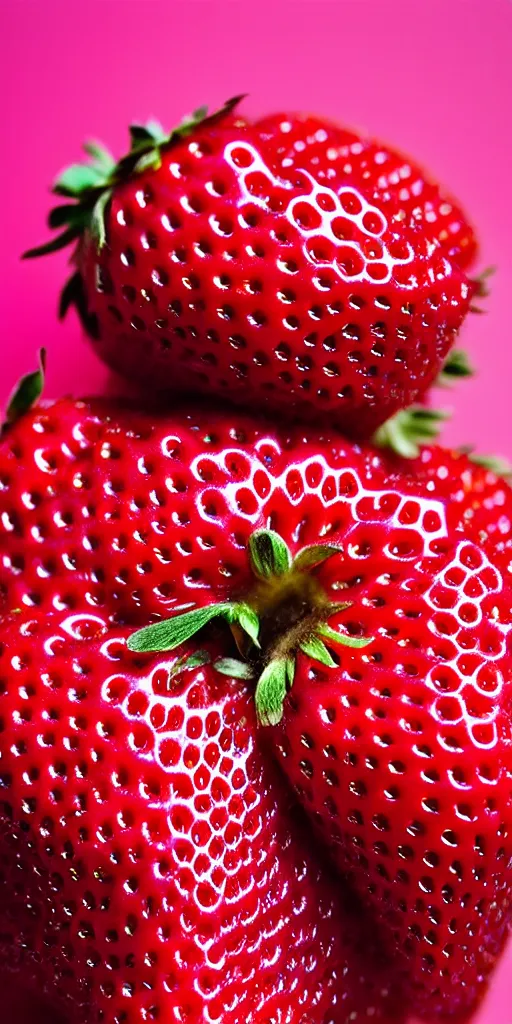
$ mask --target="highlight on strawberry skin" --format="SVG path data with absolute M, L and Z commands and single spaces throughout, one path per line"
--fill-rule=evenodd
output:
M 472 303 L 477 284 L 466 275 L 476 252 L 474 235 L 462 212 L 419 168 L 393 150 L 322 121 L 293 114 L 253 121 L 241 114 L 239 96 L 211 116 L 203 107 L 167 134 L 157 122 L 130 126 L 131 151 L 118 162 L 98 143 L 86 143 L 87 162 L 64 171 L 53 186 L 59 202 L 48 218 L 56 237 L 25 255 L 36 256 L 72 245 L 73 272 L 61 295 L 61 316 L 74 306 L 98 355 L 152 395 L 156 391 L 215 395 L 245 407 L 323 423 L 357 437 L 368 437 L 395 412 L 420 400 L 441 370 Z

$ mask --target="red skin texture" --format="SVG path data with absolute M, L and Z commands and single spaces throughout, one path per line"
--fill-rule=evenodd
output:
M 54 1006 L 42 997 L 40 993 L 36 993 L 27 986 L 26 979 L 21 980 L 17 974 L 3 970 L 0 974 L 0 982 L 2 997 L 2 1018 L 3 1024 L 65 1024 L 64 1019 L 57 1015 Z
M 302 166 L 305 159 L 312 165 L 314 176 L 323 181 L 338 180 L 342 175 L 368 193 L 372 190 L 394 197 L 410 222 L 421 225 L 427 237 L 439 243 L 449 257 L 462 269 L 469 269 L 476 259 L 477 241 L 474 230 L 457 201 L 452 198 L 413 161 L 407 156 L 382 143 L 323 119 L 308 115 L 280 113 L 264 117 L 256 125 L 273 147 L 276 159 L 285 167 Z
M 441 498 L 450 506 L 454 503 L 455 509 L 449 510 L 455 520 L 459 518 L 478 536 L 486 536 L 505 557 L 512 546 L 512 489 L 509 483 L 490 469 L 473 462 L 466 454 L 445 449 L 439 446 L 423 447 L 417 460 L 405 460 L 386 452 L 374 458 L 379 461 L 382 471 L 392 478 L 395 474 L 402 482 L 403 487 L 408 479 L 413 490 L 420 486 L 430 495 Z
M 126 650 L 127 629 L 107 631 L 98 617 L 78 613 L 35 621 L 5 620 L 1 628 L 1 677 L 10 681 L 1 692 L 3 802 L 11 808 L 13 822 L 4 817 L 0 855 L 7 868 L 0 889 L 2 945 L 24 945 L 23 979 L 62 1002 L 71 1021 L 136 1022 L 155 1019 L 230 1024 L 347 1024 L 377 1019 L 392 1024 L 399 1010 L 386 993 L 390 983 L 371 954 L 358 915 L 342 906 L 326 868 L 308 852 L 306 835 L 282 778 L 259 750 L 252 697 L 243 683 L 221 677 L 210 665 L 170 676 L 176 656 L 135 657 Z
M 417 477 L 380 453 L 296 427 L 276 429 L 268 423 L 206 408 L 159 418 L 98 402 L 62 402 L 27 415 L 8 433 L 0 458 L 1 581 L 6 609 L 38 607 L 44 612 L 87 605 L 103 617 L 139 626 L 189 607 L 250 595 L 252 583 L 246 548 L 252 530 L 269 525 L 280 532 L 293 552 L 320 540 L 338 543 L 342 552 L 315 571 L 330 600 L 351 600 L 353 606 L 329 619 L 332 627 L 374 638 L 367 649 L 339 650 L 340 670 L 327 670 L 299 655 L 296 683 L 286 706 L 285 726 L 268 732 L 285 769 L 346 872 L 380 924 L 389 927 L 398 952 L 405 957 L 415 1006 L 428 1020 L 438 1015 L 462 1017 L 477 1003 L 505 936 L 510 898 L 510 698 L 512 598 L 505 561 L 486 530 L 485 509 L 468 518 L 471 499 L 457 500 L 462 478 L 481 480 L 481 471 L 436 448 Z M 223 654 L 234 654 L 228 630 L 222 630 Z M 417 887 L 423 878 L 432 879 L 432 895 Z M 332 723 L 323 709 L 334 706 L 337 718 Z M 432 468 L 453 465 L 451 477 Z M 454 834 L 456 846 L 439 837 Z
M 232 117 L 201 128 L 163 153 L 161 168 L 147 171 L 116 188 L 106 212 L 107 243 L 99 253 L 93 239 L 86 234 L 75 258 L 85 286 L 95 349 L 104 361 L 149 390 L 206 393 L 248 407 L 334 426 L 355 437 L 367 437 L 393 413 L 419 399 L 436 378 L 468 310 L 475 287 L 441 247 L 403 212 L 395 189 L 381 193 L 346 174 L 342 166 L 328 182 L 317 180 L 314 166 L 297 157 L 292 168 L 283 168 L 280 154 L 258 127 Z

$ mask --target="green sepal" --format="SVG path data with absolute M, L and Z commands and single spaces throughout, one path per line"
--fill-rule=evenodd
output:
M 497 272 L 497 266 L 491 265 L 486 268 L 474 279 L 474 283 L 476 286 L 475 295 L 479 297 L 489 297 L 490 291 L 488 284 L 489 279 Z M 483 311 L 476 309 L 478 313 Z
M 138 160 L 134 167 L 134 174 L 140 174 L 149 169 L 157 170 L 161 166 L 162 160 L 160 151 L 158 148 L 143 154 Z
M 256 647 L 260 647 L 259 640 L 259 628 L 260 626 L 259 619 L 255 611 L 247 604 L 243 602 L 231 605 L 225 617 L 230 624 L 237 624 L 245 632 Z
M 84 193 L 89 193 L 92 189 L 101 188 L 105 185 L 105 173 L 94 163 L 89 162 L 82 164 L 76 164 L 72 165 L 62 172 L 55 182 L 53 188 L 54 194 L 69 198 L 80 199 Z
M 0 431 L 2 435 L 8 427 L 17 421 L 37 403 L 41 396 L 44 388 L 46 361 L 46 350 L 42 347 L 39 351 L 39 367 L 22 377 L 13 391 L 8 401 L 5 416 L 5 420 Z
M 300 650 L 305 654 L 324 665 L 331 668 L 337 667 L 336 663 L 329 652 L 327 647 L 319 637 L 313 636 L 308 640 L 301 643 Z
M 276 725 L 281 721 L 283 714 L 283 705 L 288 690 L 292 687 L 295 673 L 295 658 L 291 657 L 270 661 L 259 678 L 255 694 L 255 703 L 258 720 L 262 726 Z
M 69 228 L 57 237 L 42 245 L 26 251 L 22 255 L 22 259 L 29 259 L 53 253 L 65 248 L 80 237 L 81 231 L 78 219 L 76 225 Z
M 321 623 L 316 626 L 317 633 L 332 643 L 339 644 L 350 648 L 359 649 L 366 647 L 372 640 L 371 638 L 359 637 L 354 637 L 349 634 L 340 632 L 331 628 L 327 623 Z
M 148 145 L 162 145 L 168 138 L 168 134 L 160 123 L 155 120 L 149 120 L 145 125 L 134 123 L 129 126 L 129 130 L 132 152 Z
M 106 208 L 112 197 L 112 190 L 108 189 L 101 193 L 93 208 L 90 220 L 90 231 L 99 252 L 106 241 L 106 225 L 105 216 Z
M 418 457 L 422 446 L 431 443 L 436 440 L 440 432 L 442 423 L 449 419 L 449 413 L 439 410 L 431 409 L 419 405 L 415 405 L 400 411 L 386 421 L 374 434 L 373 442 L 376 446 L 390 449 L 404 458 L 413 459 Z
M 207 651 L 203 650 L 200 650 L 182 658 L 178 658 L 170 670 L 170 678 L 173 678 L 185 671 L 200 667 L 210 663 L 211 657 Z
M 115 160 L 109 150 L 101 143 L 95 140 L 89 140 L 84 143 L 82 147 L 84 151 L 90 159 L 91 163 L 105 174 L 109 174 L 115 167 Z
M 161 152 L 193 132 L 197 126 L 211 124 L 233 110 L 244 96 L 240 95 L 229 100 L 218 110 L 208 116 L 206 107 L 202 107 L 187 117 L 169 134 L 155 120 L 143 125 L 130 126 L 131 148 L 126 156 L 115 162 L 108 150 L 96 141 L 87 141 L 83 147 L 89 159 L 82 164 L 74 164 L 62 172 L 55 182 L 52 190 L 54 194 L 75 201 L 75 215 L 60 204 L 49 214 L 49 224 L 52 229 L 68 224 L 66 231 L 50 241 L 25 252 L 22 258 L 33 258 L 55 252 L 78 240 L 86 230 L 90 230 L 99 248 L 105 243 L 105 230 L 104 215 L 112 189 L 145 170 L 159 166 L 161 162 Z
M 241 660 L 233 658 L 221 658 L 214 663 L 214 667 L 218 672 L 231 678 L 247 680 L 255 678 L 255 672 L 250 664 Z
M 81 231 L 87 220 L 87 215 L 80 205 L 68 203 L 53 208 L 50 212 L 48 219 L 48 226 L 53 229 L 56 230 L 66 225 L 70 227 L 78 227 Z
M 464 349 L 454 348 L 450 352 L 444 365 L 436 381 L 436 386 L 443 387 L 450 387 L 459 379 L 466 378 L 474 376 L 475 371 L 471 364 L 467 353 Z
M 301 550 L 294 559 L 292 565 L 292 569 L 298 571 L 308 571 L 316 567 L 335 555 L 340 553 L 341 549 L 339 546 L 330 544 L 318 544 L 306 547 Z
M 230 624 L 238 624 L 248 635 L 254 644 L 258 646 L 259 621 L 255 612 L 247 604 L 227 602 L 193 610 L 150 625 L 139 630 L 130 636 L 127 646 L 133 652 L 144 653 L 174 650 L 197 633 L 213 619 L 222 618 Z
M 470 449 L 462 448 L 461 453 L 467 455 L 470 461 L 477 465 L 485 468 L 492 472 L 497 476 L 505 478 L 512 476 L 512 465 L 506 459 L 499 456 L 482 454 Z
M 285 575 L 290 570 L 292 562 L 289 548 L 279 534 L 268 528 L 254 531 L 249 540 L 249 551 L 252 569 L 257 577 L 264 580 Z
M 96 316 L 88 311 L 86 295 L 83 280 L 78 270 L 68 280 L 62 290 L 60 297 L 58 311 L 59 319 L 63 319 L 71 306 L 74 306 L 85 332 L 94 339 L 98 337 L 98 325 Z

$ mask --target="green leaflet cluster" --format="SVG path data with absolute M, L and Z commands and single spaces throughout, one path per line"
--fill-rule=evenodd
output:
M 345 604 L 326 604 L 322 606 L 320 618 L 315 616 L 305 633 L 293 629 L 268 651 L 262 651 L 260 641 L 261 622 L 257 613 L 249 602 L 224 602 L 188 612 L 143 628 L 131 636 L 128 642 L 129 650 L 140 653 L 174 650 L 195 635 L 214 619 L 221 619 L 231 627 L 238 626 L 249 640 L 249 653 L 246 661 L 229 658 L 219 660 L 215 664 L 219 672 L 241 678 L 258 678 L 255 697 L 258 718 L 262 725 L 276 725 L 282 718 L 284 700 L 294 680 L 296 654 L 300 651 L 327 667 L 336 668 L 337 664 L 328 647 L 339 645 L 360 649 L 372 641 L 368 638 L 354 637 L 330 627 L 326 619 L 349 606 Z M 262 529 L 254 532 L 249 540 L 249 554 L 252 570 L 256 579 L 263 582 L 285 580 L 296 574 L 309 572 L 340 551 L 336 545 L 321 544 L 304 547 L 293 560 L 290 551 L 283 539 L 273 530 Z
M 157 121 L 150 121 L 144 125 L 134 124 L 130 126 L 130 151 L 117 162 L 103 145 L 95 141 L 86 142 L 83 147 L 88 159 L 83 163 L 71 165 L 57 179 L 52 190 L 55 195 L 65 198 L 68 202 L 56 206 L 49 212 L 48 225 L 53 230 L 65 229 L 48 242 L 24 253 L 24 258 L 33 258 L 57 251 L 80 239 L 86 230 L 90 232 L 99 250 L 106 243 L 105 212 L 115 187 L 150 168 L 158 168 L 161 162 L 162 151 L 193 132 L 198 125 L 205 126 L 219 119 L 236 107 L 244 96 L 237 96 L 227 101 L 220 109 L 209 115 L 206 107 L 201 107 L 183 119 L 181 123 L 168 134 Z

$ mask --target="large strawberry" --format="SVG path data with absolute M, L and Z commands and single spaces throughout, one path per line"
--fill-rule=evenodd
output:
M 268 732 L 284 765 L 334 849 L 342 867 L 406 957 L 417 1006 L 426 1013 L 463 1014 L 477 1002 L 505 936 L 509 915 L 509 791 L 510 711 L 507 681 L 511 672 L 510 629 L 512 597 L 507 580 L 507 561 L 487 537 L 485 511 L 468 518 L 469 501 L 455 500 L 469 462 L 433 453 L 440 472 L 402 473 L 380 453 L 295 427 L 288 429 L 207 408 L 160 418 L 106 403 L 64 401 L 32 411 L 8 429 L 0 459 L 1 578 L 5 608 L 70 608 L 85 601 L 103 617 L 139 625 L 174 614 L 131 643 L 144 647 L 179 646 L 196 632 L 224 619 L 224 657 L 234 658 L 237 644 L 259 675 L 258 700 L 261 717 L 277 721 L 287 688 L 294 681 L 283 724 Z
M 169 135 L 154 125 L 132 127 L 132 151 L 118 163 L 96 146 L 89 146 L 90 164 L 72 167 L 60 177 L 53 191 L 69 201 L 50 212 L 50 227 L 64 230 L 55 240 L 28 255 L 36 255 L 73 243 L 76 268 L 62 295 L 61 312 L 75 303 L 98 354 L 124 374 L 155 389 L 216 393 L 235 402 L 328 423 L 358 436 L 368 435 L 397 409 L 409 405 L 426 391 L 443 363 L 469 307 L 474 288 L 440 243 L 408 217 L 400 205 L 400 189 L 377 193 L 374 186 L 340 172 L 334 181 L 318 178 L 307 151 L 288 168 L 268 133 L 234 115 L 235 100 L 212 118 L 200 112 Z
M 469 268 L 474 261 L 477 251 L 477 240 L 472 226 L 457 202 L 451 197 L 410 158 L 382 143 L 323 119 L 297 114 L 282 113 L 268 116 L 258 121 L 257 125 L 274 154 L 276 162 L 283 168 L 311 166 L 315 177 L 330 184 L 348 181 L 360 187 L 366 192 L 388 193 L 397 199 L 400 209 L 409 221 L 421 224 L 427 236 L 441 245 L 451 259 L 462 268 Z
M 393 1022 L 402 1015 L 390 1000 L 389 984 L 371 957 L 358 914 L 343 905 L 321 863 L 309 852 L 304 830 L 282 781 L 258 750 L 253 700 L 245 685 L 221 675 L 208 665 L 206 656 L 138 658 L 126 649 L 126 629 L 107 629 L 98 615 L 78 612 L 34 620 L 14 616 L 0 625 L 2 827 L 0 835 L 0 948 L 22 951 L 18 962 L 27 988 L 32 983 L 66 1009 L 73 1024 L 101 1021 L 108 1024 L 161 1020 L 200 1024 L 349 1024 L 377 1019 Z

